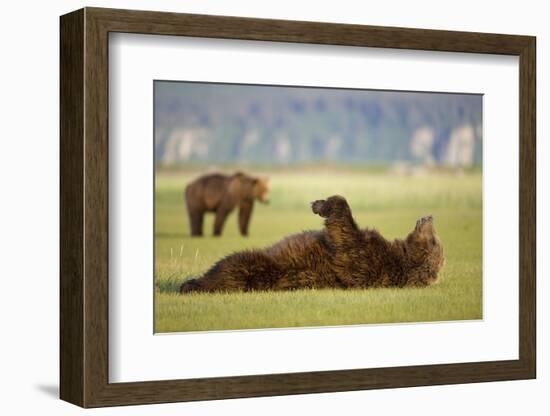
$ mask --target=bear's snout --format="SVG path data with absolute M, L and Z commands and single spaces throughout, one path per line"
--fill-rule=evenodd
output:
M 415 229 L 420 230 L 424 225 L 433 223 L 433 216 L 431 215 L 427 215 L 429 216 L 425 216 L 417 220 Z
M 316 214 L 321 214 L 321 211 L 326 201 L 324 200 L 315 200 L 317 201 L 313 201 L 310 203 L 312 210 L 312 212 Z

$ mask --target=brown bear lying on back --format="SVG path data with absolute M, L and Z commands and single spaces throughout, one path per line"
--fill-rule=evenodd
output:
M 220 260 L 200 278 L 188 280 L 181 285 L 180 292 L 222 292 L 276 290 L 289 290 L 307 288 L 358 288 L 381 287 L 419 287 L 436 283 L 439 279 L 438 274 L 444 263 L 443 247 L 435 232 L 432 216 L 419 218 L 413 231 L 403 240 L 387 241 L 374 229 L 360 229 L 355 222 L 346 200 L 340 196 L 333 196 L 325 200 L 319 200 L 312 203 L 312 211 L 325 219 L 325 228 L 321 231 L 311 231 L 289 236 L 267 249 L 237 252 Z

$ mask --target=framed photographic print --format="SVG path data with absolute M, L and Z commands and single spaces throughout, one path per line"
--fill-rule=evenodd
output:
M 296 394 L 535 378 L 536 372 L 535 295 L 535 37 L 90 8 L 61 16 L 61 389 L 61 399 L 86 407 Z

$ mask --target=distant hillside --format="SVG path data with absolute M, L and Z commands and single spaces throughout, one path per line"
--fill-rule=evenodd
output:
M 454 166 L 480 165 L 482 158 L 482 99 L 481 95 L 388 92 L 380 91 L 280 87 L 170 82 L 156 81 L 155 86 L 155 152 L 157 161 L 166 164 L 182 163 L 187 161 L 215 163 L 253 163 L 286 164 L 323 161 L 346 162 L 359 162 L 367 164 L 405 162 Z

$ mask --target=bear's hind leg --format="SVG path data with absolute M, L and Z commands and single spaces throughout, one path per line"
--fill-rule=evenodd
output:
M 219 261 L 199 279 L 194 279 L 183 284 L 179 293 L 196 292 L 226 292 L 249 291 L 261 291 L 274 289 L 275 284 L 284 274 L 276 263 L 266 254 L 260 251 L 244 251 L 229 256 Z
M 197 292 L 201 291 L 201 286 L 198 280 L 199 279 L 190 279 L 184 282 L 183 282 L 181 286 L 180 287 L 180 294 L 188 293 L 193 292 Z

